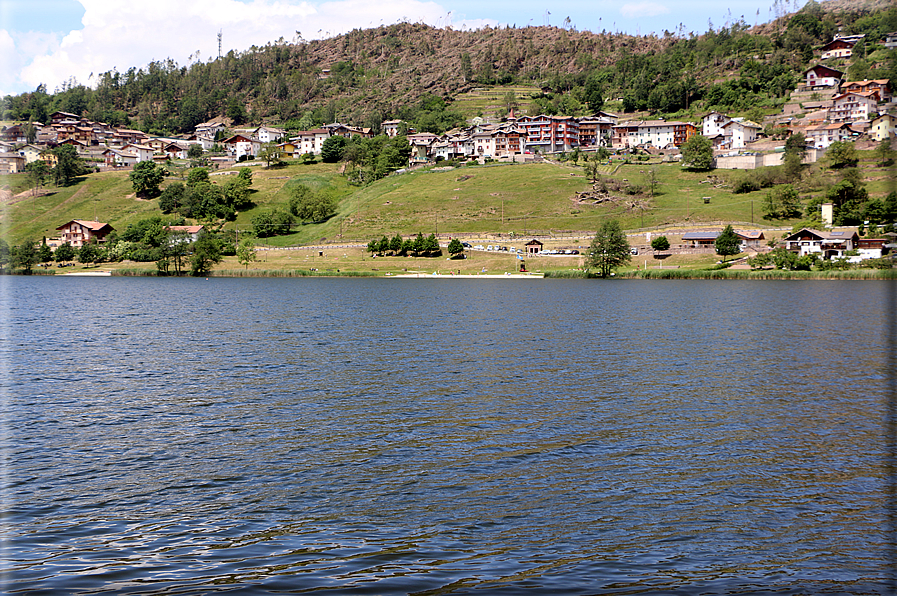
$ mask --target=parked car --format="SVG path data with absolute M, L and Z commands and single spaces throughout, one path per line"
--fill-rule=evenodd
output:
M 465 241 L 462 241 L 461 243 L 463 247 L 469 249 L 474 247 L 469 243 Z
M 636 247 L 632 247 L 631 250 L 631 254 L 634 255 L 638 255 L 639 253 L 638 248 Z
M 473 247 L 475 248 L 473 249 L 478 250 L 480 251 L 485 250 L 483 246 L 484 245 L 477 245 Z

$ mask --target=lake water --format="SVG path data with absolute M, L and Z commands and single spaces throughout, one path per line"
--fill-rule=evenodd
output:
M 894 282 L 317 279 L 0 278 L 3 445 L 3 590 L 8 593 L 137 594 L 285 593 L 372 594 L 887 594 L 894 588 L 888 506 L 888 411 Z

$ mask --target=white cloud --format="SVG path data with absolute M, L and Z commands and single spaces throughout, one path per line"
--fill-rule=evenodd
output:
M 235 0 L 155 0 L 151 2 L 112 3 L 107 0 L 80 0 L 86 11 L 82 19 L 83 29 L 69 32 L 60 40 L 59 36 L 30 41 L 13 36 L 17 51 L 10 53 L 1 51 L 10 41 L 0 33 L 0 50 L 4 57 L 4 73 L 19 73 L 17 80 L 0 79 L 0 88 L 9 88 L 14 85 L 28 91 L 43 82 L 50 91 L 73 75 L 80 83 L 87 84 L 90 75 L 117 69 L 122 73 L 132 67 L 142 68 L 150 61 L 170 59 L 184 66 L 197 51 L 202 61 L 218 56 L 217 34 L 220 29 L 223 36 L 222 51 L 243 51 L 254 45 L 261 46 L 279 39 L 294 40 L 297 30 L 307 40 L 336 35 L 358 28 L 366 28 L 405 20 L 434 24 L 448 12 L 437 3 L 418 0 L 392 0 L 385 2 L 370 0 L 343 0 L 317 3 L 297 0 L 252 0 L 246 3 Z
M 632 3 L 623 5 L 620 9 L 621 14 L 627 18 L 638 18 L 659 16 L 671 12 L 668 8 L 660 4 L 652 2 L 642 2 L 638 3 Z

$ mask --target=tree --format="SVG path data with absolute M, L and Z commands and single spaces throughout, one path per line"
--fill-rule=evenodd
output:
M 456 258 L 463 254 L 464 248 L 461 242 L 457 238 L 453 238 L 450 242 L 448 246 L 448 252 L 452 258 Z
M 389 247 L 393 254 L 398 255 L 402 252 L 403 244 L 403 240 L 401 235 L 397 234 L 391 239 Z
M 42 160 L 37 160 L 27 164 L 26 163 L 25 170 L 28 174 L 29 181 L 31 182 L 32 188 L 37 189 L 42 185 L 49 175 L 50 171 L 46 162 Z
M 43 263 L 47 263 L 53 261 L 53 251 L 50 247 L 46 242 L 45 238 L 38 251 L 38 256 L 39 262 Z
M 894 152 L 891 146 L 891 142 L 888 136 L 879 143 L 874 152 L 877 160 L 877 164 L 881 167 L 888 167 L 894 164 Z
M 191 259 L 191 275 L 196 276 L 200 276 L 207 275 L 213 265 L 221 262 L 222 258 L 220 248 L 216 239 L 211 235 L 207 233 L 201 233 L 199 237 L 193 246 L 193 255 Z
M 193 143 L 188 147 L 187 156 L 190 160 L 202 158 L 203 154 L 203 148 L 201 144 L 197 143 Z
M 256 237 L 261 238 L 279 235 L 285 235 L 289 233 L 293 218 L 291 214 L 276 208 L 270 210 L 264 211 L 254 216 L 251 221 L 253 225 Z
M 11 253 L 10 247 L 8 243 L 4 240 L 0 238 L 0 272 L 2 272 L 5 266 L 10 263 Z
M 257 256 L 254 241 L 250 238 L 246 238 L 240 242 L 236 252 L 239 263 L 244 265 L 248 270 L 248 265 L 257 260 Z
M 65 263 L 74 260 L 76 255 L 74 247 L 67 242 L 57 247 L 54 253 L 54 258 L 57 263 Z
M 786 219 L 799 217 L 802 211 L 800 199 L 797 192 L 791 184 L 776 186 L 767 193 L 763 203 L 764 219 Z
M 670 249 L 670 243 L 666 236 L 659 236 L 652 239 L 651 246 L 654 251 L 665 251 Z
M 143 161 L 137 163 L 129 174 L 129 178 L 132 184 L 133 189 L 139 198 L 151 198 L 159 195 L 159 188 L 164 179 L 167 174 L 166 170 L 152 161 Z
M 249 188 L 251 183 L 247 181 L 245 177 L 238 177 L 229 178 L 222 186 L 222 191 L 224 200 L 227 205 L 235 210 L 241 210 L 251 205 L 250 194 Z
M 189 187 L 195 186 L 200 183 L 209 181 L 208 170 L 201 167 L 193 168 L 188 172 L 186 183 Z
M 262 146 L 259 153 L 258 158 L 262 160 L 266 163 L 266 168 L 270 168 L 272 164 L 280 161 L 282 150 L 280 149 L 275 141 L 270 141 Z
M 713 169 L 713 151 L 712 142 L 702 135 L 696 134 L 683 144 L 681 148 L 683 168 L 701 171 Z
M 858 162 L 858 158 L 854 143 L 847 141 L 835 141 L 829 147 L 826 153 L 826 157 L 831 168 L 836 169 L 841 169 L 849 167 L 855 167 Z
M 631 248 L 617 220 L 608 220 L 602 224 L 592 241 L 586 263 L 586 269 L 596 268 L 600 277 L 604 278 L 610 275 L 614 269 L 627 263 L 631 260 Z
M 786 139 L 785 146 L 785 155 L 794 154 L 798 155 L 802 162 L 807 152 L 807 145 L 805 136 L 801 133 L 795 133 Z
M 726 256 L 739 254 L 741 241 L 735 233 L 731 225 L 727 225 L 721 233 L 717 237 L 714 243 L 716 254 L 723 256 L 725 261 Z
M 328 163 L 337 163 L 342 159 L 344 151 L 348 143 L 347 139 L 344 137 L 339 135 L 335 135 L 327 138 L 323 143 L 321 153 L 322 161 Z
M 587 77 L 584 88 L 585 99 L 590 111 L 594 114 L 601 110 L 604 104 L 603 89 L 599 77 L 596 73 L 592 73 Z
M 77 258 L 79 262 L 85 265 L 95 263 L 99 260 L 99 249 L 93 242 L 89 242 L 82 245 L 78 251 Z
M 302 221 L 318 222 L 323 221 L 331 217 L 336 213 L 337 205 L 337 201 L 328 195 L 314 192 L 308 187 L 304 185 L 297 185 L 292 190 L 289 205 L 290 213 Z
M 183 203 L 183 199 L 186 191 L 185 185 L 180 182 L 173 182 L 168 185 L 161 193 L 158 200 L 161 211 L 166 214 L 176 212 Z
M 22 269 L 23 273 L 27 275 L 31 275 L 33 266 L 37 262 L 38 256 L 34 241 L 27 240 L 15 247 L 11 252 L 12 266 Z
M 72 145 L 60 145 L 51 151 L 57 159 L 57 164 L 53 170 L 56 183 L 66 186 L 72 183 L 76 177 L 81 175 L 86 171 L 83 162 Z

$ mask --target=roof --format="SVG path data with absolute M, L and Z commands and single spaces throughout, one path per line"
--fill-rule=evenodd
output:
M 112 227 L 107 223 L 88 220 L 71 220 L 65 224 L 56 228 L 58 231 L 72 223 L 76 223 L 91 230 L 96 232 L 101 231 L 106 228 L 112 231 Z
M 689 232 L 682 235 L 682 240 L 715 240 L 720 232 L 716 231 L 710 232 L 705 231 L 701 232 Z
M 536 245 L 543 246 L 543 243 L 537 240 L 537 239 L 533 239 L 531 240 L 524 245 L 527 246 L 532 246 Z
M 166 229 L 170 231 L 181 231 L 193 234 L 200 232 L 204 227 L 203 225 L 187 225 L 185 226 L 166 226 Z
M 802 73 L 805 75 L 812 71 L 824 71 L 822 74 L 829 76 L 835 76 L 839 78 L 843 75 L 843 72 L 823 65 L 816 65 L 807 69 Z

